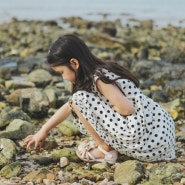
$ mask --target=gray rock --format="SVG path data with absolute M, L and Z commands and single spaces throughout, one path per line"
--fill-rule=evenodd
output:
M 73 125 L 72 121 L 68 120 L 66 120 L 64 121 L 57 126 L 58 130 L 65 136 L 72 136 L 79 135 L 80 133 L 80 131 Z
M 1 168 L 6 165 L 12 162 L 16 154 L 16 147 L 15 143 L 11 140 L 10 139 L 0 138 L 0 143 L 1 147 L 0 154 L 0 168 Z
M 153 28 L 154 23 L 153 20 L 149 19 L 147 20 L 141 20 L 139 21 L 140 25 L 141 28 L 146 29 L 152 30 Z
M 52 163 L 53 163 L 53 159 L 49 157 L 41 157 L 36 160 L 39 165 L 48 165 Z
M 5 81 L 5 87 L 8 89 L 12 89 L 27 88 L 31 88 L 35 87 L 35 84 L 31 82 L 25 81 L 21 82 L 17 82 L 13 80 L 7 80 L 9 81 Z
M 68 165 L 69 163 L 69 161 L 67 157 L 61 157 L 60 160 L 60 167 L 64 167 Z
M 155 166 L 150 170 L 149 177 L 149 182 L 153 182 L 153 181 L 164 184 L 172 184 L 181 180 L 182 177 L 185 177 L 185 175 L 182 169 L 183 169 L 183 166 L 178 164 L 168 163 L 166 164 L 160 164 Z
M 159 102 L 167 102 L 169 97 L 168 95 L 169 94 L 163 91 L 165 90 L 155 90 L 157 91 L 153 91 L 151 94 L 151 97 L 154 101 Z
M 52 157 L 54 161 L 59 161 L 61 157 L 66 157 L 68 158 L 71 163 L 71 161 L 75 162 L 79 162 L 80 160 L 77 156 L 74 150 L 67 148 L 62 148 L 64 149 L 53 150 L 51 154 L 51 158 Z
M 128 160 L 128 161 L 118 164 L 115 169 L 114 176 L 114 181 L 119 184 L 123 184 L 134 185 L 140 180 L 144 177 L 144 165 L 143 163 L 136 160 Z
M 177 133 L 176 134 L 176 139 L 177 141 L 185 143 L 185 130 L 181 131 Z
M 27 136 L 34 133 L 35 129 L 35 126 L 32 124 L 24 120 L 18 119 L 14 119 L 6 128 L 6 130 L 2 131 L 0 131 L 0 138 L 16 139 L 19 140 L 23 139 Z
M 43 169 L 39 169 L 35 171 L 33 171 L 26 175 L 23 179 L 23 181 L 30 181 L 35 183 L 36 184 L 41 184 L 43 180 L 43 179 L 47 179 L 47 176 L 50 175 L 54 177 L 54 174 L 53 174 L 48 170 L 44 168 Z
M 49 101 L 47 96 L 41 89 L 35 88 L 28 88 L 24 89 L 21 89 L 13 91 L 8 97 L 7 95 L 7 101 L 13 105 L 20 106 L 23 111 L 27 113 L 30 117 L 41 118 L 47 115 L 49 107 Z
M 49 100 L 50 107 L 55 108 L 56 107 L 56 103 L 57 99 L 55 89 L 53 87 L 49 86 L 50 87 L 47 87 L 44 91 L 47 96 Z
M 39 56 L 30 56 L 26 58 L 22 58 L 18 61 L 17 65 L 18 64 L 17 66 L 19 74 L 20 73 L 24 73 L 28 74 L 29 73 L 35 69 L 39 68 L 48 69 L 50 68 L 46 61 L 45 56 L 45 54 L 43 54 Z
M 30 81 L 34 83 L 35 83 L 36 87 L 43 87 L 47 85 L 51 82 L 52 78 L 51 74 L 47 71 L 43 69 L 37 69 L 33 71 L 28 75 L 28 78 L 27 76 L 28 81 Z
M 53 180 L 47 179 L 43 179 L 43 184 L 46 185 L 57 185 L 57 182 Z
M 141 60 L 139 61 L 135 64 L 134 65 L 132 68 L 133 72 L 136 74 L 139 79 L 147 79 L 151 77 L 151 75 L 155 74 L 156 72 L 160 71 L 161 65 L 160 67 L 160 63 L 159 61 L 149 60 Z
M 181 99 L 177 98 L 178 99 L 175 99 L 172 101 L 166 103 L 162 103 L 162 105 L 171 115 L 174 120 L 179 119 L 185 119 L 185 113 L 184 115 L 185 105 L 185 99 Z
M 0 70 L 0 78 L 2 78 L 6 80 L 10 80 L 11 78 L 11 74 L 9 69 L 7 68 L 5 68 L 1 67 Z
M 155 181 L 149 181 L 142 184 L 143 185 L 164 185 L 164 184 L 157 181 L 157 180 Z
M 100 32 L 103 32 L 101 33 L 106 34 L 112 37 L 115 37 L 117 32 L 117 30 L 115 24 L 112 22 L 107 22 L 109 21 L 105 22 L 103 23 L 105 24 L 101 24 L 99 30 L 100 28 Z
M 74 182 L 74 179 L 73 181 L 71 173 L 62 171 L 59 171 L 58 176 L 58 177 L 62 183 L 66 183 L 67 182 L 70 184 Z
M 14 177 L 18 175 L 19 175 L 19 174 L 21 170 L 21 166 L 20 162 L 14 162 L 5 166 L 1 169 L 0 174 L 2 177 L 9 178 Z
M 172 45 L 170 45 L 172 46 L 167 49 L 165 57 L 168 62 L 169 60 L 169 62 L 177 64 L 178 63 L 183 63 L 181 64 L 185 63 L 185 54 L 183 49 L 179 47 L 175 47 Z
M 50 85 L 45 88 L 44 91 L 45 93 L 48 97 L 50 105 L 50 107 L 54 108 L 58 108 L 60 107 L 67 102 L 69 97 L 71 94 L 71 92 L 67 89 L 71 88 L 69 87 L 69 83 L 61 82 L 59 82 L 54 85 L 56 86 L 50 86 Z
M 18 107 L 7 107 L 3 109 L 0 114 L 0 128 L 3 128 L 10 124 L 10 122 L 14 120 L 15 119 L 19 119 L 27 121 L 31 121 L 31 118 L 24 112 Z
M 175 97 L 182 97 L 184 96 L 185 86 L 185 80 L 183 79 L 178 79 L 180 80 L 176 80 L 170 81 L 166 84 L 164 90 L 165 88 L 165 91 L 169 93 L 170 96 L 174 98 Z
M 109 181 L 107 178 L 105 179 L 101 182 L 97 185 L 119 185 L 113 181 Z
M 39 89 L 33 88 L 31 89 L 27 89 L 21 90 L 20 103 L 21 108 L 26 112 L 32 117 L 40 118 L 46 116 L 48 112 L 49 107 L 49 103 L 48 98 L 45 93 L 41 90 Z
M 107 163 L 97 163 L 93 165 L 92 166 L 93 171 L 94 170 L 103 171 L 107 171 L 109 167 Z

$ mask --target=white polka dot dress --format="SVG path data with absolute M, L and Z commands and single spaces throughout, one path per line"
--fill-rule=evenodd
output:
M 97 89 L 94 82 L 93 92 L 91 93 L 84 91 L 79 91 L 73 94 L 72 99 L 78 107 L 82 114 L 91 125 L 105 142 L 119 152 L 128 156 L 133 157 L 142 161 L 153 161 L 170 160 L 175 158 L 175 152 L 174 148 L 175 142 L 175 132 L 174 123 L 172 119 L 168 113 L 158 104 L 148 97 L 143 94 L 140 89 L 136 87 L 134 83 L 127 79 L 118 79 L 116 82 L 117 85 L 124 94 L 133 104 L 135 111 L 132 115 L 127 116 L 123 116 L 116 112 L 112 107 L 110 103 Z M 74 119 L 74 123 L 77 127 L 82 133 L 87 134 L 86 130 L 84 128 L 82 123 L 78 119 Z M 114 79 L 118 77 L 118 76 L 104 69 L 103 68 L 103 72 L 108 78 Z M 94 78 L 96 82 L 97 76 Z

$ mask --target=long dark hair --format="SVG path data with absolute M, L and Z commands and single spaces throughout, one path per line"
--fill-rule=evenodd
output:
M 63 65 L 61 66 L 66 66 L 70 68 L 70 69 L 74 71 L 70 64 L 70 59 L 74 58 L 78 60 L 79 64 L 79 68 L 77 73 L 76 74 L 76 80 L 74 84 L 73 85 L 73 93 L 79 90 L 85 90 L 89 92 L 93 91 L 92 90 L 93 82 L 93 74 L 94 76 L 98 70 L 99 75 L 98 75 L 101 80 L 105 83 L 109 83 L 114 84 L 116 79 L 112 80 L 108 78 L 102 73 L 101 74 L 101 69 L 106 69 L 116 74 L 122 78 L 128 79 L 134 82 L 134 83 L 137 87 L 139 86 L 139 82 L 138 80 L 130 71 L 114 62 L 107 62 L 103 61 L 92 54 L 92 53 L 85 43 L 79 38 L 74 35 L 68 34 L 58 38 L 58 39 L 51 44 L 47 57 L 47 60 L 49 64 L 53 67 Z

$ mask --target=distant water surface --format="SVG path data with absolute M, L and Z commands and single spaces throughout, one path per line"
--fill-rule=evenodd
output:
M 114 20 L 117 18 L 121 19 L 123 24 L 126 24 L 130 18 L 134 18 L 143 20 L 148 19 L 153 19 L 156 25 L 161 27 L 166 26 L 170 24 L 177 26 L 185 26 L 185 0 L 89 0 L 28 0 L 0 0 L 0 23 L 5 21 L 9 21 L 13 17 L 17 17 L 18 19 L 35 20 L 42 20 L 57 19 L 64 16 L 68 17 L 73 16 L 79 16 L 91 20 L 98 20 L 102 19 L 102 14 L 108 14 L 107 19 Z

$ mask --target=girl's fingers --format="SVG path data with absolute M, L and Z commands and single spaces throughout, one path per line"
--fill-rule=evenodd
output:
M 27 145 L 26 149 L 29 150 L 30 150 L 30 148 L 32 145 L 35 145 L 35 149 L 37 146 L 37 144 L 35 140 L 31 139 L 28 141 L 27 140 Z M 36 144 L 34 144 L 34 143 L 35 143 Z
M 42 142 L 43 141 L 39 142 L 37 149 L 41 149 L 42 147 Z
M 42 148 L 44 144 L 44 140 L 42 140 L 40 144 L 40 148 Z
M 27 145 L 26 148 L 28 150 L 30 150 L 31 146 L 34 145 L 34 149 L 37 149 L 35 150 L 42 148 L 44 141 L 45 140 L 42 140 L 40 141 L 35 138 L 34 139 L 34 135 L 31 135 L 27 136 L 24 140 L 24 144 Z
M 26 137 L 23 142 L 26 143 L 28 143 L 33 137 L 33 135 L 30 135 Z
M 35 142 L 35 148 L 34 146 L 35 150 L 39 148 L 39 142 Z
M 29 135 L 24 139 L 28 139 L 33 137 L 33 135 Z
M 33 143 L 33 141 L 29 141 L 26 148 L 28 150 L 30 150 L 30 147 Z

